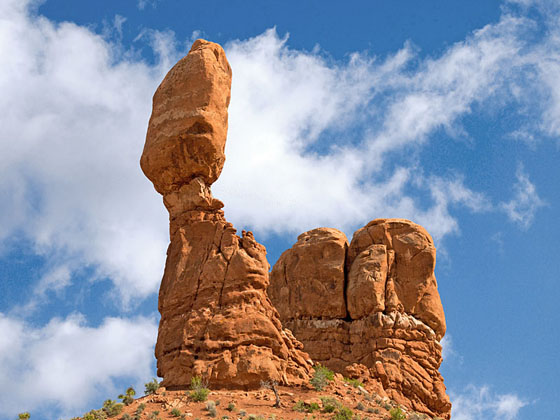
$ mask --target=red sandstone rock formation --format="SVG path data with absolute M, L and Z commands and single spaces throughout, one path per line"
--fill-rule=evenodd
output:
M 357 231 L 349 245 L 344 234 L 334 229 L 319 228 L 300 235 L 296 244 L 282 255 L 273 268 L 268 293 L 279 312 L 284 326 L 288 327 L 301 342 L 313 360 L 347 375 L 378 383 L 379 390 L 396 401 L 424 413 L 449 419 L 451 405 L 445 391 L 443 379 L 438 370 L 441 363 L 441 346 L 439 341 L 445 333 L 445 320 L 434 273 L 436 251 L 431 237 L 422 227 L 406 220 L 396 219 L 376 219 Z
M 251 232 L 245 232 L 239 237 L 232 225 L 225 220 L 220 201 L 211 196 L 210 186 L 220 175 L 225 159 L 224 152 L 227 130 L 227 110 L 230 98 L 231 70 L 223 50 L 219 45 L 198 39 L 186 57 L 180 60 L 169 72 L 154 95 L 152 112 L 141 162 L 142 169 L 162 196 L 170 217 L 170 239 L 165 270 L 159 294 L 159 309 L 161 317 L 156 348 L 159 376 L 164 378 L 163 385 L 167 387 L 187 387 L 193 376 L 202 376 L 214 387 L 247 388 L 259 387 L 262 380 L 275 380 L 282 384 L 299 384 L 308 380 L 310 362 L 300 343 L 287 330 L 283 330 L 277 312 L 266 295 L 269 267 L 264 246 L 256 242 Z

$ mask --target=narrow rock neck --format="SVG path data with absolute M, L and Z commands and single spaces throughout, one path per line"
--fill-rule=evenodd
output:
M 211 189 L 202 178 L 196 177 L 189 182 L 180 186 L 163 196 L 164 204 L 169 213 L 170 221 L 170 234 L 172 235 L 177 228 L 196 221 L 209 220 L 224 220 L 222 209 L 224 205 L 220 200 L 214 198 L 211 193 Z

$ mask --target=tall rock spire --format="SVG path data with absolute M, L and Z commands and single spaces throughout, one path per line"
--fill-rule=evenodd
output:
M 255 388 L 264 380 L 275 380 L 282 384 L 300 384 L 308 380 L 311 363 L 299 342 L 281 326 L 278 313 L 269 300 L 266 292 L 269 282 L 265 247 L 256 242 L 251 232 L 245 232 L 239 237 L 232 225 L 225 220 L 221 202 L 212 197 L 210 187 L 218 178 L 225 162 L 224 150 L 226 141 L 231 80 L 231 69 L 222 48 L 217 44 L 197 39 L 186 57 L 180 60 L 168 73 L 154 95 L 153 108 L 141 161 L 142 170 L 162 196 L 170 217 L 170 240 L 165 269 L 159 293 L 159 310 L 161 314 L 156 350 L 158 373 L 166 387 L 187 387 L 193 376 L 202 376 L 212 387 Z

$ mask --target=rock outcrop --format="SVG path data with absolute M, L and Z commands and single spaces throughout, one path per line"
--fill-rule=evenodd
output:
M 445 333 L 445 319 L 434 273 L 436 252 L 432 239 L 425 229 L 409 221 L 400 219 L 376 219 L 355 233 L 349 245 L 343 233 L 334 229 L 320 228 L 301 234 L 294 246 L 282 254 L 271 272 L 271 282 L 268 290 L 270 298 L 279 311 L 283 325 L 289 328 L 314 360 L 338 372 L 367 381 L 377 382 L 379 390 L 397 402 L 429 415 L 449 418 L 451 405 L 445 391 L 443 379 L 438 370 L 441 363 L 441 346 L 439 342 Z
M 153 109 L 141 162 L 142 170 L 162 196 L 170 218 L 170 239 L 165 270 L 159 294 L 159 309 L 161 317 L 156 348 L 158 376 L 163 377 L 163 385 L 169 388 L 188 387 L 193 376 L 202 376 L 212 387 L 247 388 L 259 387 L 262 380 L 274 380 L 281 384 L 300 384 L 308 381 L 311 363 L 302 346 L 289 331 L 282 328 L 278 314 L 267 296 L 269 266 L 264 246 L 256 242 L 251 232 L 245 232 L 239 237 L 232 225 L 225 220 L 221 202 L 211 196 L 210 186 L 220 175 L 225 159 L 224 152 L 227 130 L 227 110 L 230 98 L 231 70 L 223 50 L 219 45 L 198 39 L 186 57 L 180 60 L 169 72 L 153 96 Z

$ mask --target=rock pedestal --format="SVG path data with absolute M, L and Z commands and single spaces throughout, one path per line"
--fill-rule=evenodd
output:
M 445 319 L 434 273 L 436 251 L 431 236 L 420 226 L 403 219 L 376 219 L 355 233 L 349 245 L 343 233 L 334 229 L 320 228 L 302 234 L 292 248 L 284 252 L 272 270 L 269 296 L 279 311 L 283 325 L 290 329 L 313 360 L 349 376 L 376 383 L 378 390 L 397 402 L 429 415 L 449 418 L 451 405 L 438 369 L 441 363 L 441 346 L 439 342 L 445 333 Z
M 224 152 L 227 130 L 227 110 L 230 98 L 231 70 L 223 50 L 218 44 L 197 39 L 188 55 L 179 61 L 169 72 L 153 96 L 153 108 L 141 161 L 142 170 L 162 196 L 170 217 L 170 239 L 165 270 L 159 294 L 159 310 L 161 317 L 156 348 L 158 376 L 163 377 L 163 385 L 171 389 L 188 387 L 193 376 L 201 376 L 212 387 L 241 388 L 258 388 L 263 380 L 274 380 L 281 384 L 300 384 L 308 381 L 311 363 L 301 344 L 281 325 L 278 314 L 267 296 L 269 266 L 264 246 L 256 242 L 251 232 L 243 232 L 240 238 L 232 225 L 225 220 L 221 202 L 211 196 L 210 186 L 220 175 L 225 159 Z

